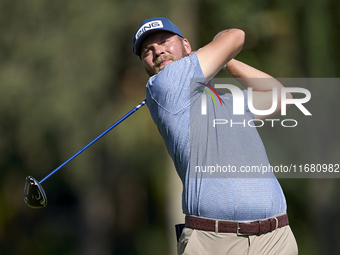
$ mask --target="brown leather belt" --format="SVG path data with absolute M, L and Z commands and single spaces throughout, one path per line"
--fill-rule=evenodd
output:
M 240 222 L 234 222 L 219 220 L 215 220 L 202 218 L 191 216 L 185 216 L 185 227 L 199 230 L 208 231 L 213 231 L 217 233 L 235 233 L 238 235 L 257 235 L 265 233 L 270 232 L 278 228 L 280 228 L 289 224 L 287 213 L 283 215 L 263 220 L 256 221 L 244 223 Z

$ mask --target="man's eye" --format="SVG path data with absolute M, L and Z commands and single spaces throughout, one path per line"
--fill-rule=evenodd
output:
M 144 50 L 142 55 L 146 56 L 147 55 L 152 51 L 150 49 L 146 49 Z

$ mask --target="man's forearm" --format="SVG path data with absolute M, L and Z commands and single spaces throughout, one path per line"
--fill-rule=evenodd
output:
M 282 95 L 281 94 L 281 90 L 283 86 L 279 81 L 268 74 L 263 72 L 244 63 L 236 60 L 232 58 L 226 65 L 225 69 L 232 77 L 236 79 L 246 88 L 251 87 L 253 91 L 253 105 L 256 109 L 261 110 L 265 110 L 269 109 L 272 105 L 272 101 L 273 89 L 276 88 L 277 90 L 277 95 Z M 271 115 L 265 116 L 264 115 L 258 116 L 254 116 L 258 119 L 263 119 L 268 117 L 273 116 L 281 110 L 281 97 L 277 96 L 277 106 L 275 110 Z M 292 95 L 290 93 L 286 93 L 286 98 L 292 98 Z
M 242 62 L 235 59 L 231 59 L 226 65 L 225 69 L 231 76 L 239 81 L 245 88 L 252 87 L 254 91 L 271 91 L 275 86 L 279 89 L 283 87 L 278 81 L 268 74 L 246 64 Z

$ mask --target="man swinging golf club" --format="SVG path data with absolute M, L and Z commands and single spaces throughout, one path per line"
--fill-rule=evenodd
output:
M 206 84 L 223 68 L 233 77 L 239 79 L 245 88 L 251 87 L 253 91 L 253 103 L 257 110 L 266 110 L 272 106 L 272 91 L 275 87 L 279 91 L 283 86 L 271 76 L 233 58 L 241 51 L 245 38 L 244 31 L 237 29 L 230 29 L 222 31 L 215 36 L 211 42 L 195 52 L 192 51 L 189 41 L 185 39 L 178 28 L 166 18 L 161 17 L 144 20 L 136 31 L 133 40 L 133 51 L 141 60 L 146 71 L 151 76 L 146 86 L 147 99 L 146 103 L 172 158 L 183 185 L 182 207 L 186 217 L 185 226 L 178 242 L 178 254 L 212 254 L 216 255 L 223 254 L 298 254 L 297 244 L 288 222 L 286 200 L 280 185 L 275 176 L 268 178 L 206 178 L 203 173 L 194 173 L 192 164 L 205 165 L 216 160 L 222 160 L 232 165 L 268 165 L 268 159 L 262 142 L 255 128 L 245 127 L 232 129 L 222 128 L 211 129 L 205 125 L 198 126 L 192 119 L 192 109 L 200 109 L 203 90 L 196 90 L 193 94 L 190 83 L 194 79 L 202 79 L 195 85 Z M 222 114 L 225 119 L 232 119 L 233 94 L 219 94 L 222 106 L 211 104 L 207 108 L 207 115 Z M 245 105 L 245 114 L 241 117 L 247 120 L 268 118 L 269 116 L 254 116 Z M 269 82 L 262 83 L 254 82 L 250 78 L 268 78 Z M 280 101 L 277 108 L 270 116 L 280 111 Z M 246 100 L 248 94 L 243 93 Z M 287 98 L 292 96 L 287 94 Z

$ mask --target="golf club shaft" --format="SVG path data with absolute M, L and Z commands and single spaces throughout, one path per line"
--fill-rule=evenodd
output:
M 53 171 L 40 181 L 39 184 L 40 184 L 43 182 L 60 169 L 76 157 L 93 144 L 119 124 L 135 112 L 140 108 L 145 105 L 146 100 L 145 100 L 142 102 L 134 108 L 124 116 L 98 136 L 84 147 L 66 161 Z

